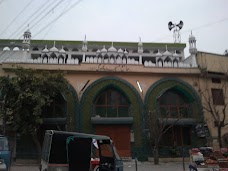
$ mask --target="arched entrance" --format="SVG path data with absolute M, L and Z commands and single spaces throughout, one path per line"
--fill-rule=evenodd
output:
M 132 149 L 137 145 L 142 145 L 142 140 L 141 133 L 142 129 L 140 129 L 142 122 L 141 123 L 142 102 L 140 97 L 135 89 L 132 85 L 125 81 L 121 79 L 114 77 L 105 77 L 101 79 L 96 81 L 89 86 L 84 93 L 81 100 L 80 107 L 80 124 L 81 132 L 93 133 L 107 135 L 111 137 L 114 142 L 121 157 L 131 157 Z M 133 140 L 130 136 L 134 134 L 136 138 Z
M 195 131 L 195 127 L 197 123 L 203 123 L 203 114 L 201 102 L 199 97 L 195 90 L 187 83 L 179 79 L 173 78 L 166 78 L 158 81 L 151 86 L 147 93 L 145 98 L 145 102 L 147 114 L 154 110 L 157 115 L 157 119 L 159 123 L 165 125 L 166 128 L 170 128 L 162 135 L 159 145 L 163 147 L 169 147 L 162 152 L 168 153 L 170 147 L 184 147 L 182 146 L 189 147 L 193 146 L 198 143 L 198 144 L 202 143 L 202 139 L 197 137 Z

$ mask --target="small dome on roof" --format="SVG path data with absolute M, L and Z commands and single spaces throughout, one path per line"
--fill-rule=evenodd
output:
M 67 53 L 66 52 L 63 47 L 62 45 L 62 47 L 59 52 L 59 53 L 63 54 Z
M 195 41 L 197 39 L 192 35 L 189 36 L 189 41 Z
M 31 35 L 31 32 L 28 28 L 28 30 L 24 32 L 24 35 Z
M 117 52 L 117 49 L 115 47 L 111 46 L 108 50 L 108 52 Z
M 166 50 L 163 54 L 163 56 L 171 56 L 172 55 L 167 49 L 167 44 L 166 46 Z
M 120 48 L 118 51 L 118 53 L 123 53 L 124 51 Z
M 126 47 L 124 53 L 126 55 L 128 54 L 128 50 L 127 52 Z
M 110 48 L 109 47 L 108 52 L 117 52 L 117 50 L 113 45 L 113 41 L 112 44 Z
M 50 50 L 50 52 L 59 52 L 59 51 L 55 46 L 55 42 L 54 40 L 54 45 Z
M 95 52 L 97 53 L 100 53 L 101 51 L 99 49 Z
M 101 49 L 101 53 L 107 53 L 107 49 L 106 49 L 104 44 L 102 51 Z
M 59 51 L 56 47 L 52 47 L 50 50 L 50 52 L 59 52 Z
M 196 41 L 195 35 L 194 37 L 191 30 L 191 35 L 189 35 L 189 42 L 192 41 Z
M 48 53 L 49 51 L 47 48 L 47 44 L 44 49 L 43 48 L 42 53 Z
M 161 57 L 162 55 L 159 50 L 158 48 L 158 52 L 154 55 L 157 57 Z
M 180 55 L 176 53 L 176 49 L 175 52 L 173 55 L 173 57 L 179 57 Z

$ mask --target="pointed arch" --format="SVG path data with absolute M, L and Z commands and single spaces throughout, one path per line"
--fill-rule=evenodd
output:
M 198 122 L 202 122 L 203 120 L 203 109 L 201 101 L 199 96 L 195 89 L 189 84 L 186 82 L 180 79 L 176 78 L 164 78 L 154 83 L 148 90 L 145 97 L 145 103 L 147 110 L 146 108 L 147 111 L 152 110 L 157 110 L 158 108 L 158 103 L 157 101 L 160 96 L 164 94 L 164 92 L 165 92 L 171 89 L 174 89 L 185 96 L 189 101 L 190 103 L 191 101 L 193 111 L 192 111 L 194 115 L 193 116 Z
M 135 131 L 135 136 L 139 137 L 137 141 L 139 141 L 136 143 L 141 143 L 142 139 L 142 129 L 138 129 L 142 126 L 142 109 L 143 105 L 142 100 L 138 92 L 135 87 L 125 80 L 115 77 L 104 77 L 90 84 L 83 94 L 80 103 L 80 112 L 79 120 L 78 124 L 80 124 L 80 131 L 87 132 L 92 132 L 93 128 L 91 124 L 91 119 L 92 115 L 94 112 L 93 103 L 96 97 L 102 92 L 107 89 L 111 87 L 120 92 L 126 97 L 131 105 L 131 112 L 130 114 L 133 118 L 133 128 Z

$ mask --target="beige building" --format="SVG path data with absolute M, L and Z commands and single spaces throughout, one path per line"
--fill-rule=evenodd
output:
M 187 58 L 184 55 L 185 44 L 177 43 L 144 43 L 139 40 L 139 42 L 103 42 L 87 41 L 85 36 L 84 41 L 31 40 L 31 34 L 29 30 L 25 32 L 23 41 L 17 40 L 0 40 L 0 75 L 5 75 L 9 74 L 10 69 L 20 66 L 40 70 L 48 70 L 52 72 L 63 71 L 67 80 L 69 81 L 72 93 L 65 97 L 60 98 L 59 103 L 62 109 L 60 113 L 49 113 L 45 115 L 44 122 L 42 129 L 58 129 L 72 131 L 109 135 L 114 141 L 119 152 L 122 157 L 136 157 L 144 159 L 152 154 L 149 143 L 150 132 L 148 128 L 148 116 L 152 111 L 156 111 L 159 115 L 156 119 L 167 118 L 167 125 L 174 123 L 177 118 L 180 120 L 163 136 L 161 143 L 161 156 L 174 156 L 173 152 L 170 147 L 179 149 L 183 146 L 187 149 L 193 147 L 209 145 L 213 137 L 212 145 L 217 147 L 217 132 L 212 118 L 203 108 L 204 101 L 201 101 L 201 93 L 198 91 L 213 88 L 218 89 L 224 82 L 221 75 L 227 73 L 228 60 L 225 56 L 201 52 L 197 52 L 195 37 L 191 35 L 189 39 L 191 55 Z M 17 153 L 21 153 L 23 139 L 19 139 L 17 146 Z M 224 104 L 228 103 L 227 93 L 222 87 L 224 99 Z M 212 79 L 221 80 L 221 83 L 214 83 Z M 207 71 L 208 75 L 204 78 L 203 71 Z M 221 134 L 225 134 L 227 129 L 224 127 Z

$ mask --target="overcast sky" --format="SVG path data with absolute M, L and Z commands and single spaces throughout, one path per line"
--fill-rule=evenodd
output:
M 186 43 L 187 47 L 185 51 L 188 57 L 188 38 L 192 31 L 197 40 L 197 49 L 201 51 L 223 54 L 228 47 L 228 0 L 79 0 L 0 0 L 0 39 L 18 39 L 22 38 L 23 32 L 29 27 L 32 34 L 32 39 L 71 40 L 83 40 L 85 35 L 88 41 L 111 41 L 138 42 L 140 37 L 143 42 L 173 42 L 173 31 L 169 31 L 168 26 L 169 21 L 178 24 L 181 20 L 185 23 L 181 31 L 181 43 Z

